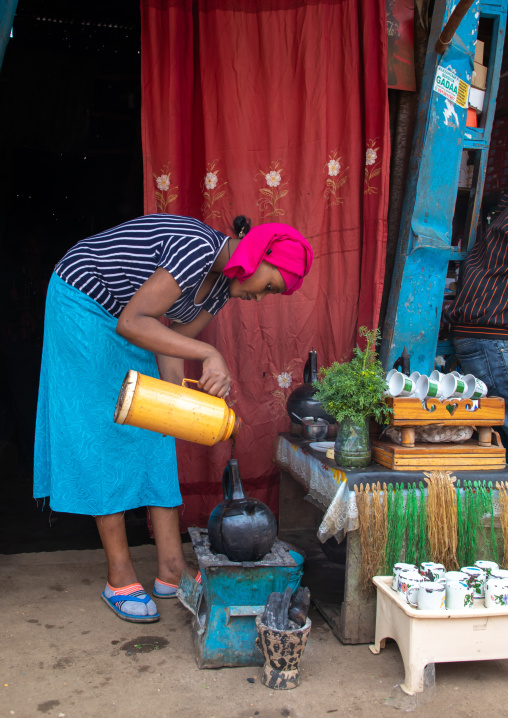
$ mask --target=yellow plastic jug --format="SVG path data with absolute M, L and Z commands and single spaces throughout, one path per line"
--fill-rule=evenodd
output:
M 185 383 L 190 382 L 199 383 L 195 380 L 184 379 L 181 386 L 141 374 L 137 371 L 129 370 L 122 385 L 114 414 L 114 421 L 119 424 L 126 424 L 172 436 L 181 439 L 209 446 L 228 439 L 235 439 L 240 429 L 241 420 L 227 405 L 223 399 L 186 387 Z

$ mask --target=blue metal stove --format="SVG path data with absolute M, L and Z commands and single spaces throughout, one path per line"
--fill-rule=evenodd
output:
M 295 591 L 300 582 L 303 569 L 303 556 L 276 538 L 270 553 L 258 562 L 232 562 L 226 556 L 213 554 L 210 549 L 207 530 L 190 527 L 189 532 L 202 576 L 202 584 L 197 584 L 188 574 L 184 573 L 177 592 L 179 599 L 194 615 L 191 627 L 197 664 L 201 668 L 215 668 L 223 666 L 250 666 L 263 665 L 264 659 L 255 645 L 256 632 L 255 617 L 263 613 L 268 596 L 274 591 L 283 592 L 290 585 Z

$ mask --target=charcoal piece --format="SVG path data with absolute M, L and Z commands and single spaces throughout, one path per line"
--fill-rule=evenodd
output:
M 292 596 L 288 614 L 290 620 L 296 623 L 300 627 L 304 626 L 306 622 L 308 613 L 310 606 L 310 590 L 306 587 L 299 587 Z
M 262 622 L 267 628 L 278 630 L 287 630 L 288 622 L 288 612 L 292 594 L 292 590 L 289 586 L 284 593 L 274 592 L 269 595 L 262 618 Z

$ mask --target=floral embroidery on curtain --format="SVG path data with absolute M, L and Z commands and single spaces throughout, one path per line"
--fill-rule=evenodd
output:
M 282 175 L 283 169 L 280 165 L 281 161 L 277 160 L 269 165 L 268 171 L 261 170 L 255 175 L 256 182 L 258 177 L 265 180 L 267 187 L 258 189 L 261 196 L 257 201 L 257 205 L 263 215 L 267 217 L 275 217 L 280 215 L 284 215 L 286 211 L 277 204 L 288 194 L 289 190 L 283 188 L 287 186 L 289 182 L 282 182 Z
M 177 193 L 179 197 L 166 207 L 168 212 L 199 218 L 228 235 L 235 215 L 245 214 L 254 226 L 267 222 L 287 223 L 297 228 L 312 244 L 315 261 L 301 289 L 292 296 L 266 297 L 261 303 L 230 301 L 199 337 L 222 353 L 233 378 L 235 413 L 244 420 L 235 448 L 246 492 L 278 510 L 278 470 L 272 463 L 273 436 L 289 428 L 286 400 L 303 378 L 303 365 L 312 345 L 318 349 L 320 366 L 341 358 L 354 347 L 357 326 L 376 327 L 383 286 L 390 148 L 386 66 L 386 0 L 260 0 L 256 3 L 245 0 L 141 0 L 142 126 L 146 213 L 157 211 L 156 189 L 165 199 Z M 178 467 L 183 501 L 181 529 L 191 525 L 206 526 L 211 511 L 222 498 L 221 476 L 231 448 L 221 443 L 211 448 L 177 442 Z M 167 190 L 159 189 L 151 173 L 166 174 Z M 186 363 L 187 377 L 199 378 L 199 364 Z M 159 170 L 170 158 L 172 166 Z
M 371 140 L 369 140 L 367 144 L 366 155 L 365 178 L 366 189 L 364 190 L 365 194 L 378 194 L 378 188 L 371 185 L 372 180 L 381 173 L 382 161 L 376 162 L 380 148 L 377 144 L 378 138 Z
M 343 204 L 344 198 L 338 195 L 338 191 L 347 181 L 347 174 L 349 167 L 343 169 L 341 163 L 342 157 L 338 155 L 338 148 L 329 153 L 329 159 L 326 165 L 324 166 L 323 171 L 328 173 L 328 177 L 325 182 L 326 188 L 323 195 L 328 202 L 328 206 Z
M 270 392 L 275 399 L 271 407 L 271 412 L 276 416 L 280 417 L 287 416 L 286 409 L 287 400 L 292 390 L 291 387 L 293 383 L 293 371 L 295 371 L 295 363 L 299 360 L 293 359 L 285 367 L 282 371 L 278 374 L 272 372 L 272 376 L 277 382 L 279 388 L 275 389 Z
M 202 182 L 204 202 L 201 209 L 205 221 L 222 217 L 222 212 L 213 207 L 214 203 L 221 199 L 225 194 L 225 190 L 221 189 L 227 185 L 226 181 L 219 185 L 219 174 L 220 170 L 217 167 L 218 160 L 216 159 L 207 165 L 206 170 L 206 174 Z
M 159 175 L 153 173 L 154 182 L 157 188 L 155 192 L 155 198 L 157 211 L 161 213 L 167 213 L 167 206 L 178 198 L 178 193 L 174 191 L 178 190 L 178 185 L 172 188 L 172 192 L 170 195 L 171 177 L 170 165 L 166 164 L 161 168 Z

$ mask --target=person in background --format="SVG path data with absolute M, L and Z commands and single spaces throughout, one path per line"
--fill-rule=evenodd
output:
M 508 190 L 501 197 L 495 217 L 488 227 L 487 231 L 479 237 L 466 259 L 460 276 L 458 293 L 454 303 L 448 312 L 448 320 L 451 325 L 454 349 L 460 369 L 463 374 L 472 374 L 483 381 L 489 389 L 488 394 L 504 398 L 508 406 Z M 504 446 L 508 448 L 508 420 L 505 412 L 505 421 L 500 433 Z
M 231 298 L 260 301 L 268 294 L 291 294 L 299 288 L 312 265 L 312 247 L 298 231 L 286 224 L 263 224 L 252 229 L 244 216 L 235 220 L 235 231 L 241 239 L 229 237 L 193 218 L 158 214 L 140 217 L 76 243 L 56 266 L 49 285 L 47 297 L 34 455 L 34 498 L 49 498 L 52 511 L 94 515 L 107 559 L 107 582 L 102 598 L 121 619 L 137 622 L 153 622 L 160 618 L 155 604 L 138 581 L 127 544 L 124 511 L 147 506 L 153 527 L 158 563 L 153 595 L 161 599 L 174 597 L 184 568 L 199 582 L 200 576 L 184 560 L 177 509 L 181 503 L 174 440 L 142 429 L 114 424 L 113 417 L 120 388 L 128 369 L 181 384 L 184 359 L 200 361 L 203 367 L 198 387 L 213 396 L 225 397 L 232 382 L 225 359 L 214 347 L 195 338 Z M 158 320 L 164 315 L 173 321 L 169 329 Z

